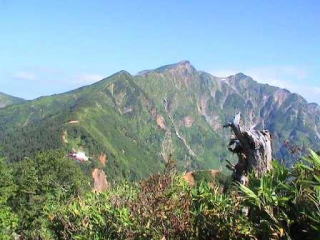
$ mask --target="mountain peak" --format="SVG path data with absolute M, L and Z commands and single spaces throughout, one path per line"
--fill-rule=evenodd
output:
M 124 75 L 131 76 L 131 75 L 128 71 L 124 70 L 122 70 L 118 72 L 115 74 Z
M 119 71 L 104 79 L 102 81 L 111 79 L 118 76 L 119 77 L 124 77 L 122 76 L 127 77 L 132 77 L 132 75 L 128 72 L 124 70 L 120 70 L 122 71 Z
M 192 73 L 196 72 L 196 69 L 192 66 L 190 62 L 186 60 L 184 60 L 177 63 L 172 64 L 163 66 L 154 70 L 157 72 L 173 71 L 175 72 Z
M 240 72 L 236 74 L 235 73 L 235 77 L 240 78 L 248 77 L 248 76 L 241 72 Z
M 187 73 L 193 73 L 197 71 L 191 64 L 190 61 L 186 60 L 182 60 L 182 61 L 172 64 L 162 66 L 158 68 L 151 70 L 145 70 L 138 73 L 138 75 L 142 75 L 147 74 L 153 72 L 159 73 L 163 73 L 168 71 L 173 72 L 178 72 L 186 74 Z
M 185 66 L 192 66 L 190 62 L 191 61 L 185 60 L 183 60 L 177 63 L 176 64 L 176 65 Z

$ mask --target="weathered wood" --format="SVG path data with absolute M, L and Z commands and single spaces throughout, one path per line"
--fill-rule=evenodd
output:
M 239 181 L 243 184 L 247 184 L 247 174 L 253 170 L 259 176 L 261 176 L 272 168 L 272 155 L 271 140 L 271 136 L 268 130 L 256 130 L 252 129 L 246 130 L 241 127 L 240 122 L 241 118 L 241 114 L 239 113 L 235 115 L 235 116 L 233 121 L 226 124 L 224 127 L 230 127 L 234 135 L 231 136 L 230 141 L 228 146 L 228 150 L 238 155 L 238 162 L 236 165 L 232 165 L 229 161 L 227 167 L 233 171 L 233 177 L 235 181 Z

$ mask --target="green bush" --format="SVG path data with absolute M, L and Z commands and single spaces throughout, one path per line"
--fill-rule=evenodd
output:
M 244 194 L 245 198 L 244 206 L 249 207 L 249 219 L 254 223 L 257 230 L 259 239 L 320 239 L 320 156 L 311 151 L 311 155 L 295 165 L 292 169 L 288 169 L 276 162 L 273 165 L 273 170 L 260 178 L 256 178 L 252 173 L 248 187 L 240 185 L 240 188 Z
M 18 216 L 20 220 L 16 232 L 25 238 L 36 239 L 43 239 L 40 237 L 47 236 L 47 220 L 44 216 L 44 209 L 48 206 L 55 204 L 62 205 L 74 196 L 78 196 L 89 190 L 89 180 L 83 174 L 78 164 L 73 160 L 66 158 L 64 153 L 60 151 L 50 151 L 41 153 L 32 158 L 26 158 L 13 166 L 12 174 L 14 178 L 15 189 L 13 194 L 8 200 L 9 205 Z
M 227 194 L 224 194 L 221 186 L 217 185 L 210 186 L 207 182 L 203 182 L 196 188 L 192 189 L 193 203 L 193 216 L 194 220 L 193 229 L 194 234 L 192 239 L 253 239 L 253 226 L 247 217 L 242 212 L 243 208 L 242 204 L 242 200 L 235 192 L 231 191 Z
M 205 172 L 201 172 L 197 184 L 192 187 L 175 170 L 174 164 L 169 163 L 162 174 L 155 174 L 138 183 L 130 182 L 123 182 L 102 193 L 90 192 L 83 187 L 87 181 L 81 174 L 79 166 L 69 159 L 65 159 L 63 153 L 55 151 L 41 154 L 32 159 L 26 159 L 14 167 L 12 172 L 0 161 L 0 184 L 1 196 L 0 227 L 2 239 L 10 239 L 17 233 L 24 239 L 97 239 L 202 239 L 320 239 L 320 156 L 313 152 L 305 159 L 289 169 L 274 161 L 272 171 L 259 178 L 252 173 L 249 177 L 249 186 L 236 184 L 230 185 L 226 177 L 210 179 L 206 177 Z M 227 189 L 223 184 L 228 184 Z
M 47 214 L 51 220 L 51 229 L 59 239 L 240 239 L 251 239 L 253 230 L 251 224 L 246 216 L 241 214 L 241 202 L 236 195 L 230 197 L 222 192 L 224 187 L 215 184 L 201 183 L 196 188 L 191 188 L 181 177 L 174 174 L 156 174 L 137 184 L 126 183 L 106 193 L 98 194 L 91 193 L 84 198 L 76 199 L 62 208 L 60 206 Z
M 16 187 L 14 183 L 12 175 L 11 170 L 6 164 L 3 159 L 0 159 L 0 234 L 0 239 L 3 240 L 7 239 L 11 239 L 15 231 L 18 224 L 18 218 L 16 214 L 14 213 L 9 205 L 8 200 L 10 197 L 14 196 L 14 192 Z

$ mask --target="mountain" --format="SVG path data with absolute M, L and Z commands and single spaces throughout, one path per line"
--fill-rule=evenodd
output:
M 87 169 L 98 167 L 103 168 L 111 180 L 126 178 L 136 179 L 160 170 L 170 158 L 176 159 L 178 168 L 182 170 L 224 168 L 225 159 L 235 159 L 226 149 L 230 132 L 221 126 L 231 119 L 236 112 L 241 111 L 246 125 L 269 129 L 272 133 L 275 157 L 284 159 L 288 154 L 288 150 L 283 143 L 291 142 L 304 148 L 320 149 L 320 107 L 316 104 L 310 104 L 302 97 L 283 89 L 256 82 L 252 78 L 241 73 L 224 78 L 216 77 L 208 73 L 196 70 L 187 60 L 176 64 L 168 65 L 152 70 L 147 70 L 134 75 L 125 71 L 121 71 L 96 83 L 62 94 L 43 97 L 16 105 L 9 106 L 0 110 L 0 143 L 2 154 L 13 162 L 39 151 L 62 148 L 69 152 L 84 152 L 90 159 L 83 163 Z
M 3 108 L 10 105 L 23 102 L 24 100 L 20 98 L 15 97 L 5 94 L 1 92 L 0 93 L 0 108 Z

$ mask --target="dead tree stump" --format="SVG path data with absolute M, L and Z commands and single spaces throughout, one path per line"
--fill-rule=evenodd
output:
M 256 130 L 252 129 L 246 130 L 242 128 L 240 124 L 241 114 L 239 113 L 235 115 L 235 116 L 233 121 L 226 124 L 224 127 L 230 127 L 233 133 L 228 146 L 228 150 L 238 155 L 238 163 L 234 165 L 229 162 L 227 166 L 233 173 L 233 179 L 243 184 L 247 184 L 247 175 L 250 171 L 254 171 L 256 175 L 261 176 L 272 168 L 272 155 L 271 140 L 271 136 L 268 130 Z

